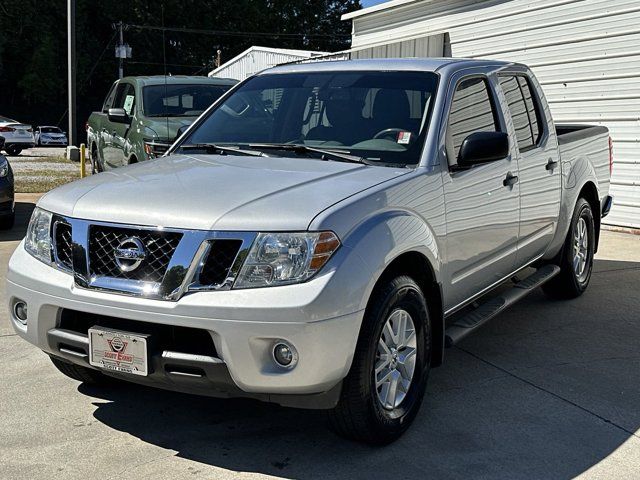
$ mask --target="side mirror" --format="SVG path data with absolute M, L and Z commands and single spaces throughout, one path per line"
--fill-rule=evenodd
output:
M 508 134 L 501 132 L 477 132 L 471 134 L 465 138 L 461 145 L 457 161 L 459 167 L 466 168 L 476 165 L 503 159 L 508 156 L 509 150 L 509 145 Z
M 182 125 L 182 126 L 178 128 L 176 135 L 173 141 L 175 142 L 186 130 L 190 125 Z
M 123 123 L 128 124 L 130 123 L 130 119 L 126 112 L 123 108 L 110 108 L 108 111 L 108 121 L 116 123 Z

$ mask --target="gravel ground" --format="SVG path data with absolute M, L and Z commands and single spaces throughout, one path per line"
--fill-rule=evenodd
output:
M 7 157 L 14 172 L 16 184 L 16 192 L 23 193 L 42 193 L 63 184 L 76 180 L 80 178 L 80 168 L 79 163 L 69 161 L 64 158 L 65 148 L 42 148 L 24 149 L 19 156 L 11 156 Z M 90 165 L 87 165 L 86 172 L 90 174 Z

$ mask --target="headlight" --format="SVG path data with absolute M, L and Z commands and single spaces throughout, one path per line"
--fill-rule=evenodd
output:
M 29 224 L 25 240 L 25 249 L 36 258 L 46 263 L 51 263 L 51 226 L 52 214 L 48 211 L 36 208 L 33 213 Z
M 323 267 L 340 245 L 340 241 L 333 232 L 310 232 L 306 233 L 259 233 L 246 259 L 234 284 L 234 288 L 247 288 L 283 285 L 302 282 L 310 278 Z
M 9 166 L 8 162 L 5 157 L 0 155 L 0 178 L 3 178 L 7 176 L 9 172 Z

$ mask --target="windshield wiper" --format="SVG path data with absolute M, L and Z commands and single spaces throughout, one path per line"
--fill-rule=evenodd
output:
M 352 163 L 358 163 L 368 165 L 372 164 L 365 160 L 364 158 L 344 153 L 337 152 L 330 150 L 321 149 L 298 144 L 249 144 L 249 147 L 259 150 L 276 150 L 291 151 L 298 154 L 315 153 L 322 155 L 321 160 L 333 160 Z
M 208 153 L 213 153 L 217 152 L 251 156 L 266 156 L 263 152 L 259 151 L 251 150 L 245 150 L 238 147 L 232 146 L 225 146 L 212 143 L 200 143 L 196 144 L 179 145 L 178 149 L 191 150 L 204 150 Z

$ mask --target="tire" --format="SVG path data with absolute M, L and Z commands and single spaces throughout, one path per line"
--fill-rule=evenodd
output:
M 99 157 L 97 147 L 94 146 L 91 151 L 91 164 L 92 174 L 103 172 L 104 170 L 99 159 Z
M 562 272 L 542 286 L 544 293 L 552 299 L 570 299 L 580 297 L 587 288 L 592 274 L 595 240 L 595 226 L 592 209 L 589 204 L 584 198 L 579 198 L 574 209 L 569 231 L 560 256 L 559 266 Z M 577 252 L 584 256 L 584 265 L 577 261 Z M 582 241 L 586 238 L 586 246 Z
M 129 158 L 128 165 L 130 165 L 138 163 L 138 160 L 136 156 L 134 155 L 133 155 Z
M 12 229 L 15 223 L 15 212 L 12 212 L 12 213 L 0 216 L 0 230 L 7 230 Z
M 9 147 L 8 147 L 4 150 L 11 156 L 19 156 L 23 149 L 18 147 L 12 146 Z
M 432 341 L 430 320 L 425 298 L 420 288 L 413 279 L 407 276 L 399 276 L 384 282 L 375 290 L 370 304 L 366 311 L 349 375 L 345 378 L 340 398 L 336 407 L 329 412 L 329 425 L 338 434 L 347 438 L 375 445 L 388 444 L 400 437 L 410 426 L 420 408 L 424 395 L 430 367 Z M 405 345 L 415 344 L 414 370 L 405 392 L 399 391 L 398 397 L 385 396 L 391 389 L 391 384 L 377 387 L 375 382 L 388 375 L 399 375 L 403 381 L 410 363 L 399 362 L 397 370 L 392 356 L 379 353 L 379 342 L 389 338 L 386 324 L 403 311 L 408 314 L 414 326 L 414 334 L 406 337 Z M 408 352 L 410 348 L 398 348 L 400 361 Z M 386 364 L 377 375 L 375 369 Z
M 73 379 L 89 385 L 108 385 L 113 384 L 116 380 L 103 374 L 96 370 L 72 364 L 54 357 L 50 357 L 53 364 L 58 370 L 66 376 Z

